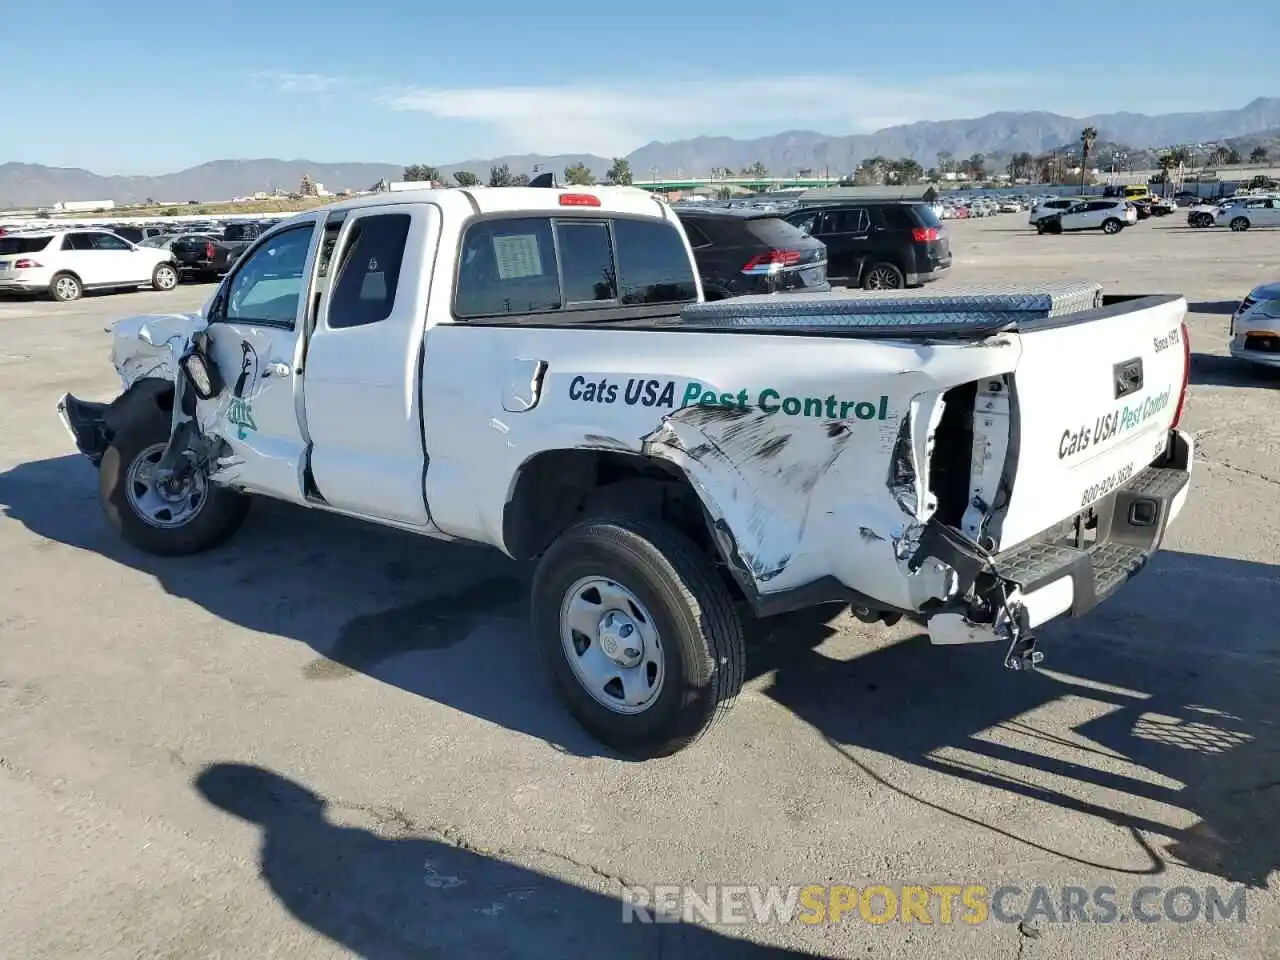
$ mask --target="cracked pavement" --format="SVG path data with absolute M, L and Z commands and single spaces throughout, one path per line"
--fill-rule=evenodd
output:
M 482 549 L 450 546 L 265 503 L 233 543 L 208 555 L 165 562 L 127 549 L 99 518 L 93 469 L 73 453 L 52 409 L 61 391 L 104 400 L 116 390 L 103 324 L 131 312 L 194 308 L 211 289 L 92 297 L 73 305 L 0 301 L 0 847 L 0 938 L 8 957 L 179 958 L 666 958 L 806 955 L 845 958 L 1277 958 L 1280 770 L 1279 510 L 1278 376 L 1253 372 L 1225 357 L 1229 308 L 1255 283 L 1280 278 L 1280 231 L 1193 231 L 1155 220 L 1116 236 L 1037 237 L 1014 215 L 951 225 L 957 261 L 953 280 L 1096 279 L 1115 292 L 1184 292 L 1192 304 L 1193 385 L 1186 420 L 1201 444 L 1190 504 L 1153 566 L 1090 616 L 1044 630 L 1045 671 L 1026 678 L 1004 672 L 994 648 L 929 648 L 906 622 L 886 631 L 812 614 L 759 626 L 746 691 L 726 721 L 697 747 L 667 761 L 638 765 L 613 759 L 579 731 L 553 698 L 525 634 L 525 571 Z M 624 886 L 658 884 L 913 884 L 1115 887 L 1122 907 L 1140 886 L 1248 889 L 1246 922 L 1075 923 L 869 924 L 855 914 L 838 924 L 622 924 Z

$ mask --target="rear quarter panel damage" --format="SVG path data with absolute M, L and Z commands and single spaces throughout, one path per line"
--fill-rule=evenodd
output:
M 737 562 L 748 571 L 761 595 L 780 593 L 829 576 L 886 603 L 916 607 L 912 592 L 933 589 L 907 580 L 901 544 L 925 517 L 902 506 L 901 492 L 889 489 L 889 465 L 904 415 L 910 410 L 927 425 L 934 418 L 939 395 L 952 385 L 1013 370 L 1017 360 L 1017 341 L 929 344 L 744 333 L 722 334 L 614 330 L 436 327 L 429 333 L 423 376 L 428 502 L 443 531 L 453 536 L 502 544 L 502 514 L 524 462 L 541 452 L 560 449 L 607 449 L 631 452 L 673 463 L 689 478 L 713 522 L 731 532 Z M 522 414 L 502 409 L 507 372 L 515 359 L 547 361 L 537 404 Z

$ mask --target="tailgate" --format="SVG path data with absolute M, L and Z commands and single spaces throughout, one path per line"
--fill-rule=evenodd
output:
M 1188 305 L 1184 298 L 1144 298 L 1086 314 L 1077 321 L 1068 316 L 1020 331 L 1021 351 L 1014 376 L 1015 418 L 1011 435 L 1014 445 L 1012 486 L 999 534 L 999 549 L 1008 549 L 1077 514 L 1121 487 L 1165 452 L 1169 430 L 1180 414 L 1189 368 L 1189 347 L 1183 322 Z

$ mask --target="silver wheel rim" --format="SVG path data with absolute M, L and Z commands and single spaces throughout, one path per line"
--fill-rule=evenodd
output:
M 166 267 L 161 267 L 157 272 L 156 277 L 157 285 L 166 290 L 170 289 L 175 285 L 176 277 L 172 268 Z
M 618 714 L 635 715 L 646 711 L 661 695 L 665 673 L 661 639 L 653 617 L 630 590 L 615 581 L 600 576 L 579 579 L 565 594 L 560 612 L 560 631 L 564 654 L 577 681 L 599 704 Z
M 896 289 L 898 286 L 896 273 L 886 268 L 876 268 L 868 275 L 868 289 Z
M 1104 225 L 1104 232 L 1111 233 L 1115 233 L 1118 229 L 1118 225 L 1114 223 L 1109 222 Z
M 197 472 L 188 478 L 178 490 L 170 490 L 158 478 L 156 468 L 167 446 L 166 442 L 154 444 L 146 448 L 134 458 L 128 469 L 125 482 L 126 493 L 131 509 L 147 525 L 161 529 L 174 529 L 191 522 L 201 511 L 207 501 L 207 483 L 203 475 Z
M 1246 222 L 1241 219 L 1232 221 L 1231 226 L 1232 229 L 1238 232 L 1245 230 L 1247 226 Z
M 75 280 L 69 277 L 63 277 L 58 279 L 55 286 L 55 290 L 60 300 L 67 300 L 74 299 L 77 292 L 77 285 Z

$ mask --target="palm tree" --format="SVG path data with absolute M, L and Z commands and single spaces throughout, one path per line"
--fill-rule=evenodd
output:
M 1098 131 L 1089 125 L 1081 131 L 1080 138 L 1082 149 L 1080 188 L 1083 195 L 1086 181 L 1089 156 L 1091 150 L 1098 138 Z

